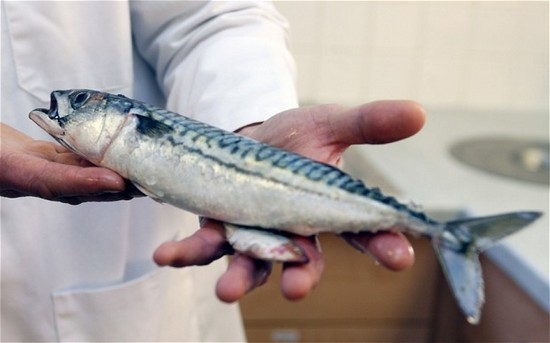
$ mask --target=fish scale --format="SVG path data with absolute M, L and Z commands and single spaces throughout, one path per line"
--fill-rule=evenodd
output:
M 201 138 L 207 138 L 203 143 L 209 148 L 215 146 L 223 150 L 227 150 L 232 154 L 238 154 L 243 159 L 252 155 L 257 162 L 270 163 L 271 167 L 287 169 L 298 175 L 303 176 L 312 181 L 323 182 L 330 186 L 335 186 L 351 193 L 371 198 L 396 208 L 431 224 L 435 223 L 426 216 L 423 212 L 417 211 L 400 202 L 394 197 L 386 196 L 376 188 L 368 188 L 360 181 L 353 178 L 333 166 L 305 159 L 301 156 L 257 142 L 243 136 L 239 136 L 163 109 L 140 103 L 136 103 L 133 108 L 139 110 L 143 114 L 172 128 L 173 132 L 165 132 L 172 144 L 176 145 L 183 144 L 188 135 L 193 135 L 192 140 L 195 144 Z M 206 152 L 200 150 L 203 155 L 208 156 Z
M 90 90 L 52 91 L 50 109 L 36 109 L 29 114 L 30 118 L 62 144 L 93 163 L 113 170 L 134 183 L 147 194 L 158 200 L 222 222 L 226 229 L 226 238 L 235 250 L 255 258 L 306 263 L 308 259 L 303 250 L 285 235 L 291 234 L 314 235 L 320 232 L 344 233 L 353 232 L 402 231 L 429 238 L 459 306 L 471 324 L 479 323 L 484 298 L 483 281 L 478 255 L 500 239 L 525 227 L 543 214 L 535 211 L 522 211 L 440 223 L 388 196 L 376 188 L 369 188 L 360 181 L 332 166 L 234 134 L 153 106 L 122 96 Z

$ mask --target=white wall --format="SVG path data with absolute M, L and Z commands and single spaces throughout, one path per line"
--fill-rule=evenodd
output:
M 318 103 L 337 102 L 351 105 L 382 98 L 407 98 L 416 100 L 431 108 L 467 108 L 499 110 L 548 111 L 549 73 L 549 21 L 548 2 L 516 1 L 512 2 L 428 1 L 424 2 L 360 1 L 353 2 L 337 1 L 279 1 L 274 4 L 290 20 L 293 38 L 291 46 L 297 61 L 299 73 L 298 86 L 302 103 Z

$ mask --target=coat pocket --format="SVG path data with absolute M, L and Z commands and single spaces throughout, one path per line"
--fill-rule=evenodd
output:
M 160 268 L 139 278 L 119 285 L 94 289 L 83 289 L 58 292 L 52 295 L 57 334 L 60 342 L 107 342 L 200 341 L 198 320 L 194 310 L 195 306 L 190 278 L 186 271 L 167 268 Z
M 90 88 L 107 91 L 118 90 L 129 91 L 132 81 L 132 44 L 128 4 L 124 2 L 56 2 L 47 1 L 41 2 L 11 1 L 2 3 L 8 29 L 18 85 L 27 92 L 44 102 L 48 101 L 50 92 L 55 89 Z

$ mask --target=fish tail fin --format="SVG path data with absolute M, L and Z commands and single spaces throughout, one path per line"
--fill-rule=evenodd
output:
M 440 224 L 444 227 L 440 234 L 433 237 L 432 243 L 453 294 L 469 323 L 476 324 L 480 321 L 481 308 L 484 302 L 483 278 L 479 258 L 480 253 L 502 238 L 523 228 L 541 216 L 541 212 L 517 212 L 485 217 L 463 219 Z

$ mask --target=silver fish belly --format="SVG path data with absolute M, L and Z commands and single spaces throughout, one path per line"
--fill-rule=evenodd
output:
M 410 227 L 423 234 L 431 228 L 429 220 L 422 214 L 411 210 L 389 197 L 384 197 L 378 190 L 368 189 L 359 181 L 331 166 L 312 161 L 292 153 L 278 149 L 186 119 L 173 123 L 165 112 L 164 117 L 154 118 L 176 129 L 167 135 L 159 137 L 142 136 L 137 139 L 135 127 L 139 127 L 139 118 L 132 119 L 135 123 L 125 126 L 104 153 L 101 165 L 120 172 L 124 176 L 134 181 L 152 197 L 196 213 L 230 223 L 268 228 L 275 228 L 303 235 L 311 235 L 321 231 L 342 232 L 377 231 L 395 226 Z
M 97 165 L 112 169 L 135 184 L 152 198 L 226 223 L 228 239 L 235 249 L 259 258 L 274 259 L 285 256 L 306 262 L 298 248 L 289 246 L 290 240 L 262 233 L 262 229 L 275 229 L 301 235 L 311 235 L 321 232 L 374 232 L 382 230 L 399 230 L 430 237 L 443 269 L 459 305 L 471 323 L 478 323 L 483 299 L 483 284 L 478 254 L 499 239 L 524 227 L 539 217 L 540 212 L 520 212 L 442 223 L 430 219 L 423 213 L 410 208 L 353 178 L 335 167 L 231 133 L 159 108 L 123 96 L 87 90 L 52 91 L 51 109 L 35 109 L 29 116 L 59 142 Z M 249 240 L 271 240 L 264 245 Z M 252 231 L 244 233 L 237 231 L 255 227 Z M 279 247 L 290 247 L 282 253 Z

